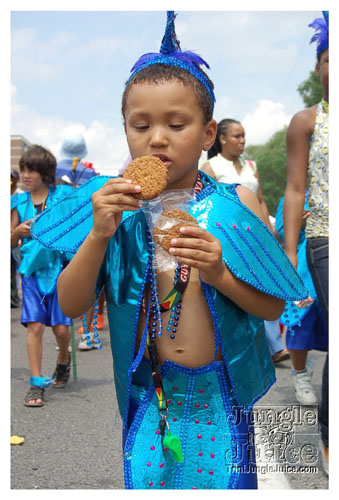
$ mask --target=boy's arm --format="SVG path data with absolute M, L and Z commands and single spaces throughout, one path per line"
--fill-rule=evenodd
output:
M 13 248 L 17 246 L 19 241 L 22 237 L 30 237 L 30 225 L 31 219 L 24 222 L 20 224 L 19 215 L 17 209 L 13 208 L 11 211 L 11 247 Z
M 224 263 L 222 271 L 213 286 L 224 295 L 228 297 L 241 308 L 252 315 L 257 316 L 266 320 L 274 320 L 279 318 L 283 311 L 285 306 L 285 301 L 264 293 L 258 290 L 244 282 L 236 278 L 229 270 Z M 256 195 L 244 186 L 237 186 L 237 191 L 240 201 L 245 205 L 265 223 L 265 217 L 262 211 L 260 203 Z
M 287 184 L 285 194 L 283 212 L 284 228 L 285 250 L 293 265 L 297 268 L 297 247 L 302 221 L 304 207 L 309 149 L 309 143 L 312 132 L 312 111 L 309 109 L 298 113 L 293 117 L 287 131 Z
M 76 254 L 60 275 L 58 281 L 58 296 L 60 307 L 67 316 L 73 318 L 85 313 L 92 305 L 96 297 L 95 292 L 97 276 L 104 258 L 108 242 L 115 233 L 121 221 L 123 210 L 134 211 L 139 210 L 139 202 L 131 195 L 140 191 L 140 186 L 135 186 L 128 180 L 121 178 L 113 178 L 108 180 L 103 187 L 92 195 L 93 215 L 93 227 Z

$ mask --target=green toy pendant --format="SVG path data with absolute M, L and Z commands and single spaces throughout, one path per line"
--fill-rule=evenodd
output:
M 183 454 L 180 439 L 176 436 L 172 435 L 172 434 L 169 430 L 167 434 L 164 438 L 163 441 L 163 446 L 167 448 L 173 453 L 174 458 L 176 462 L 181 463 L 183 462 Z

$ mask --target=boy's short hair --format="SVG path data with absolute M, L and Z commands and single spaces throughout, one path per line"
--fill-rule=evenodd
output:
M 210 96 L 203 84 L 188 71 L 182 68 L 165 64 L 157 64 L 153 64 L 142 69 L 132 77 L 128 84 L 125 88 L 122 99 L 122 114 L 124 119 L 124 116 L 129 92 L 133 84 L 143 83 L 146 82 L 155 84 L 173 80 L 177 80 L 183 83 L 184 87 L 191 88 L 195 95 L 198 106 L 203 110 L 204 123 L 208 123 L 213 118 L 213 104 Z M 205 73 L 199 67 L 199 71 L 205 75 L 213 90 L 214 86 L 212 82 Z
M 55 184 L 56 159 L 52 153 L 46 149 L 39 145 L 34 144 L 27 149 L 21 157 L 19 161 L 19 167 L 21 172 L 25 167 L 32 171 L 37 171 L 41 175 L 43 182 L 50 186 Z

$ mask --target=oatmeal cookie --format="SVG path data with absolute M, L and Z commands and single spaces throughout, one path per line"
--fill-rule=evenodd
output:
M 191 236 L 180 233 L 180 228 L 186 225 L 194 225 L 198 226 L 197 220 L 188 213 L 180 209 L 166 210 L 159 218 L 155 225 L 153 232 L 153 237 L 155 242 L 160 244 L 167 252 L 171 246 L 170 242 L 174 238 L 190 238 Z M 157 222 L 158 224 L 161 227 L 157 227 Z M 169 219 L 173 219 L 173 221 L 167 220 Z
M 158 158 L 154 156 L 144 156 L 135 159 L 128 165 L 123 174 L 123 177 L 132 180 L 133 184 L 140 185 L 142 189 L 140 193 L 134 194 L 135 198 L 143 200 L 153 199 L 160 195 L 167 185 L 168 179 L 168 170 L 165 164 Z

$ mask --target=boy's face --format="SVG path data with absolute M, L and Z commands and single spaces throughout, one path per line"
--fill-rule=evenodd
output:
M 28 191 L 32 192 L 35 191 L 40 188 L 44 185 L 44 183 L 41 176 L 39 172 L 32 170 L 31 170 L 24 166 L 23 169 L 20 170 L 21 176 L 22 181 L 26 187 Z
M 147 155 L 154 155 L 159 157 L 168 167 L 169 174 L 168 189 L 192 187 L 196 178 L 198 161 L 202 150 L 208 150 L 214 143 L 216 132 L 216 121 L 212 120 L 206 124 L 203 123 L 203 112 L 197 103 L 192 89 L 184 86 L 180 81 L 172 80 L 155 84 L 148 83 L 134 84 L 130 90 L 125 111 L 125 130 L 132 159 Z

